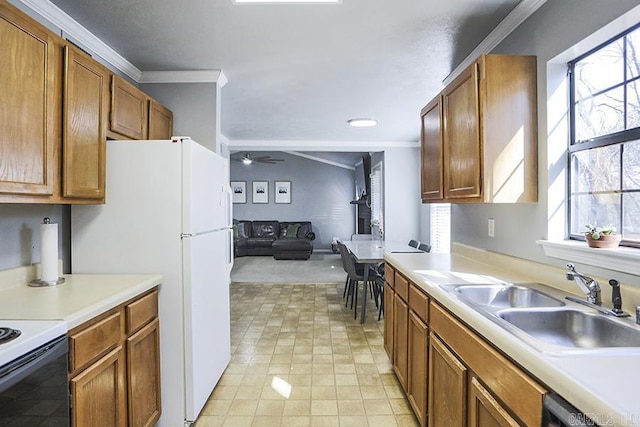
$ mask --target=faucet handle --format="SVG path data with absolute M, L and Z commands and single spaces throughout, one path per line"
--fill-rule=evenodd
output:
M 615 279 L 609 279 L 609 283 L 612 287 L 612 296 L 613 310 L 612 308 L 613 313 L 618 314 L 623 313 L 622 306 L 622 301 L 619 282 Z

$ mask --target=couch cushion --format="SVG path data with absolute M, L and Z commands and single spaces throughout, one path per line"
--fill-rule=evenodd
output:
M 310 238 L 309 234 L 312 230 L 311 222 L 307 221 L 298 221 L 296 222 L 280 222 L 280 232 L 279 237 L 282 238 L 287 237 Z M 290 236 L 286 234 L 291 226 L 298 226 L 297 231 L 295 236 Z
M 274 239 L 278 237 L 279 229 L 279 221 L 252 221 L 252 237 L 257 238 L 272 238 Z
M 254 237 L 246 240 L 247 243 L 247 247 L 252 248 L 268 248 L 270 249 L 275 240 L 276 241 L 277 241 L 275 237 Z
M 237 221 L 236 225 L 237 227 L 237 237 L 240 238 L 246 238 L 251 237 L 252 226 L 252 222 L 250 221 L 241 221 Z
M 300 228 L 300 224 L 296 223 L 288 223 L 282 224 L 281 222 L 280 234 L 280 238 L 294 238 L 298 237 L 297 232 L 298 234 L 298 229 Z

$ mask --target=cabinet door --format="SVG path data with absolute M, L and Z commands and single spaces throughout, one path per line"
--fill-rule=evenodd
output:
M 97 199 L 104 199 L 105 191 L 106 142 L 106 122 L 108 105 L 109 71 L 89 57 L 69 46 L 65 46 L 65 69 L 63 139 L 63 197 L 71 197 Z
M 2 75 L 0 82 L 0 172 L 0 194 L 52 195 L 54 191 L 54 168 L 57 161 L 55 157 L 57 135 L 55 126 L 59 126 L 60 106 L 58 80 L 59 53 L 49 32 L 7 4 L 0 3 L 0 38 L 2 45 L 0 52 L 0 68 Z
M 70 383 L 72 406 L 71 416 L 73 427 L 119 427 L 127 425 L 127 409 L 125 379 L 125 359 L 124 348 L 120 346 L 72 379 Z
M 407 303 L 402 300 L 398 294 L 395 294 L 394 299 L 394 354 L 393 369 L 403 389 L 407 392 L 408 360 L 408 316 L 409 312 Z
M 452 426 L 466 426 L 467 394 L 467 369 L 457 358 L 440 340 L 432 331 L 429 338 L 429 357 L 428 422 L 429 427 Z
M 128 138 L 141 140 L 146 138 L 147 130 L 147 96 L 141 91 L 121 78 L 115 75 L 112 77 L 111 94 L 111 111 L 110 130 Z
M 421 426 L 426 426 L 427 404 L 428 374 L 428 328 L 414 312 L 410 310 L 409 315 L 408 336 L 409 336 L 408 359 L 408 389 L 407 393 L 408 399 L 416 415 Z
M 384 347 L 391 363 L 394 364 L 394 292 L 392 287 L 387 283 L 385 283 L 384 288 Z
M 421 119 L 422 123 L 421 136 L 421 188 L 423 201 L 440 200 L 443 198 L 442 150 L 441 115 L 441 104 L 440 97 L 438 97 L 425 107 L 422 112 Z
M 444 196 L 448 199 L 479 198 L 481 194 L 481 170 L 482 166 L 480 132 L 478 72 L 478 66 L 475 62 L 447 87 L 443 95 L 443 105 L 444 183 Z
M 499 403 L 495 399 L 483 385 L 474 377 L 471 381 L 469 404 L 469 427 L 518 427 L 519 425 Z
M 173 133 L 173 113 L 167 108 L 153 100 L 149 100 L 149 110 L 148 139 L 152 140 L 161 139 L 170 139 Z
M 157 318 L 127 340 L 127 368 L 129 412 L 129 427 L 153 426 L 160 416 L 161 404 L 160 364 L 159 343 L 159 321 Z

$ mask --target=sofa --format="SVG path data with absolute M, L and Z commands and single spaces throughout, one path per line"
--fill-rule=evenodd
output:
M 264 221 L 256 221 L 234 220 L 234 256 L 238 257 L 245 256 L 272 256 L 278 260 L 290 259 L 295 260 L 307 260 L 313 252 L 313 246 L 312 242 L 315 238 L 312 228 L 312 223 L 308 221 L 283 222 L 274 220 Z

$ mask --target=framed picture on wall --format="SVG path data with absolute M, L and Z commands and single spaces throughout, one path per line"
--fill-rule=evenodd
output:
M 257 204 L 264 204 L 269 203 L 268 190 L 268 181 L 253 181 L 252 184 L 252 203 Z
M 247 203 L 246 190 L 246 181 L 231 181 L 230 183 L 232 191 L 232 203 Z
M 275 181 L 275 203 L 281 203 L 285 204 L 287 203 L 291 203 L 291 181 Z

